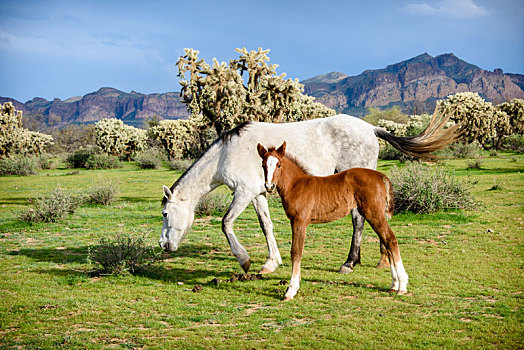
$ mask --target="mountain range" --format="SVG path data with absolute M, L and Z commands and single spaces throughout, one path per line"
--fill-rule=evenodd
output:
M 362 116 L 369 107 L 387 108 L 398 105 L 404 113 L 415 114 L 432 111 L 437 100 L 458 92 L 469 91 L 476 92 L 486 100 L 498 103 L 515 98 L 524 99 L 524 74 L 505 74 L 500 68 L 490 72 L 462 60 L 450 53 L 433 57 L 426 53 L 404 61 L 390 65 L 383 69 L 367 70 L 354 77 L 337 71 L 321 75 L 302 81 L 306 94 L 315 97 L 317 101 L 339 112 Z M 146 118 L 174 119 L 187 118 L 188 113 L 185 105 L 180 102 L 179 92 L 171 92 L 156 94 L 126 93 L 113 88 L 105 87 L 82 97 L 74 97 L 63 101 L 57 98 L 51 101 L 38 97 L 23 103 L 7 97 L 0 97 L 0 104 L 9 101 L 14 103 L 16 109 L 22 110 L 26 119 L 36 119 L 41 125 L 58 127 L 73 123 L 91 123 L 106 118 L 118 118 L 131 125 L 141 126 Z

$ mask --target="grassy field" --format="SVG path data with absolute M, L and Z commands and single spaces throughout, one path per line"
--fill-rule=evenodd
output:
M 524 155 L 503 153 L 495 157 L 485 156 L 480 170 L 466 170 L 466 161 L 450 160 L 444 162 L 460 179 L 473 181 L 472 193 L 480 203 L 475 210 L 442 212 L 430 215 L 398 214 L 389 221 L 399 240 L 402 257 L 409 277 L 408 295 L 400 296 L 388 294 L 391 279 L 389 270 L 374 269 L 379 257 L 378 239 L 366 223 L 362 248 L 362 264 L 349 276 L 335 273 L 347 257 L 351 236 L 351 218 L 309 227 L 302 267 L 302 287 L 293 302 L 281 302 L 285 287 L 278 282 L 289 279 L 291 271 L 289 254 L 291 235 L 288 221 L 277 200 L 271 200 L 276 236 L 284 263 L 276 272 L 254 281 L 226 282 L 232 274 L 242 272 L 221 231 L 220 217 L 199 218 L 179 250 L 166 256 L 156 269 L 141 275 L 91 277 L 87 272 L 97 268 L 88 261 L 89 249 L 96 246 L 101 238 L 123 233 L 143 235 L 150 246 L 156 246 L 160 233 L 162 184 L 171 185 L 180 174 L 166 169 L 140 171 L 132 163 L 118 170 L 73 170 L 64 168 L 42 171 L 33 177 L 0 177 L 0 348 L 209 348 L 218 349 L 301 348 L 356 349 L 405 348 L 515 349 L 524 347 L 523 317 L 524 279 Z M 118 181 L 122 199 L 110 206 L 83 206 L 61 223 L 31 224 L 17 220 L 18 213 L 31 207 L 27 199 L 47 194 L 57 186 L 82 191 L 98 181 Z M 238 219 L 235 228 L 238 237 L 251 255 L 253 273 L 259 270 L 267 256 L 265 240 L 251 206 Z M 380 161 L 379 170 L 388 173 L 396 161 Z M 197 283 L 204 287 L 197 294 L 191 290 Z M 211 281 L 215 278 L 222 280 L 217 286 Z

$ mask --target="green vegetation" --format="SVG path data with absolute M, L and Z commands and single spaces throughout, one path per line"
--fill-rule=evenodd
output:
M 143 170 L 128 162 L 121 169 L 72 171 L 61 164 L 52 170 L 42 170 L 30 177 L 13 176 L 0 178 L 0 340 L 0 348 L 183 348 L 243 349 L 248 348 L 322 348 L 339 349 L 402 348 L 516 349 L 524 347 L 523 321 L 524 259 L 524 155 L 500 151 L 494 158 L 484 155 L 481 169 L 467 169 L 466 160 L 447 160 L 440 166 L 455 173 L 458 179 L 472 182 L 471 192 L 479 203 L 474 209 L 441 211 L 431 214 L 398 213 L 389 223 L 399 239 L 403 260 L 410 279 L 407 296 L 389 295 L 390 271 L 374 269 L 379 257 L 378 239 L 366 223 L 362 245 L 362 264 L 349 276 L 335 273 L 347 256 L 351 238 L 351 218 L 332 223 L 310 226 L 306 240 L 300 292 L 292 302 L 281 302 L 285 287 L 279 283 L 290 278 L 290 225 L 279 202 L 272 196 L 270 202 L 276 237 L 284 262 L 274 273 L 255 280 L 229 279 L 241 271 L 221 231 L 220 216 L 198 218 L 177 252 L 162 255 L 164 260 L 135 274 L 105 276 L 90 274 L 99 267 L 92 255 L 104 242 L 110 245 L 119 237 L 143 237 L 144 248 L 156 250 L 162 222 L 161 210 L 162 184 L 171 185 L 180 173 L 165 168 Z M 119 182 L 120 199 L 109 206 L 83 205 L 59 222 L 42 223 L 20 221 L 18 214 L 32 206 L 26 200 L 38 195 L 47 196 L 57 187 L 84 191 L 99 179 Z M 251 255 L 253 274 L 262 266 L 267 256 L 267 248 L 254 211 L 250 206 L 237 220 L 235 227 L 238 238 Z M 379 170 L 389 175 L 394 167 L 404 167 L 397 161 L 379 161 Z M 228 189 L 219 188 L 217 193 L 227 195 Z

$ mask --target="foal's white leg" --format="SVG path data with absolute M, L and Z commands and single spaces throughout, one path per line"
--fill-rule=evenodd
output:
M 404 268 L 403 263 L 400 257 L 397 262 L 390 261 L 390 267 L 391 271 L 392 279 L 391 291 L 396 292 L 399 294 L 403 294 L 407 293 L 408 276 Z
M 248 193 L 237 190 L 234 195 L 234 198 L 229 208 L 222 221 L 222 229 L 228 241 L 233 254 L 237 259 L 240 265 L 247 274 L 251 264 L 249 256 L 246 250 L 239 242 L 233 231 L 233 224 L 236 219 L 244 210 L 252 199 L 252 195 L 248 194 Z
M 403 259 L 399 259 L 399 261 L 395 263 L 395 267 L 397 274 L 399 283 L 398 294 L 403 294 L 407 293 L 408 276 L 404 268 L 402 260 Z
M 267 199 L 264 195 L 257 195 L 252 202 L 256 212 L 262 229 L 265 235 L 267 243 L 268 249 L 268 259 L 260 271 L 262 274 L 266 273 L 270 273 L 274 271 L 282 262 L 281 256 L 279 252 L 277 244 L 273 234 L 273 224 L 270 217 Z
M 292 300 L 293 298 L 297 293 L 300 287 L 301 274 L 300 271 L 300 261 L 297 268 L 295 270 L 295 266 L 293 266 L 292 275 L 289 285 L 289 286 L 285 294 L 284 299 L 286 301 Z

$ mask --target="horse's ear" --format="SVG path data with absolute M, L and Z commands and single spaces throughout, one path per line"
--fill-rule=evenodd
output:
M 171 199 L 173 195 L 171 191 L 167 186 L 163 185 L 163 190 L 165 198 L 169 200 Z
M 257 146 L 257 150 L 260 157 L 262 158 L 266 155 L 267 151 L 260 143 Z
M 286 145 L 286 141 L 284 141 L 282 145 L 277 149 L 277 152 L 281 157 L 285 155 Z

